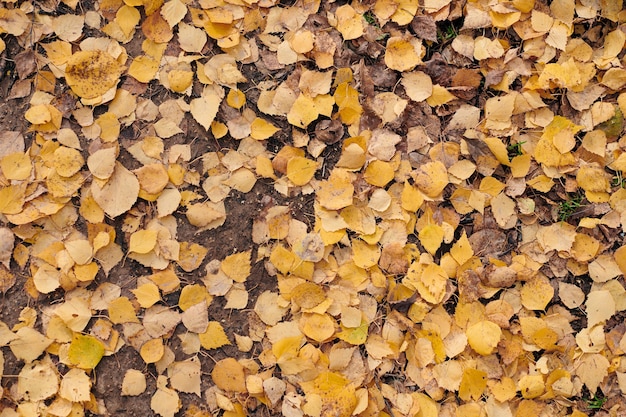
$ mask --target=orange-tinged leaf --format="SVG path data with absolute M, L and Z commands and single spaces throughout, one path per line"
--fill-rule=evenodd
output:
M 385 63 L 390 69 L 400 71 L 409 71 L 421 64 L 422 48 L 421 41 L 415 38 L 407 38 L 396 36 L 392 36 L 387 41 L 384 59 Z
M 221 389 L 228 392 L 247 392 L 245 381 L 244 367 L 235 358 L 227 358 L 219 361 L 215 364 L 211 373 L 211 377 L 216 386 Z

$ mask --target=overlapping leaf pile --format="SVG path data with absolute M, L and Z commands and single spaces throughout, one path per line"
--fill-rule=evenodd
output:
M 26 140 L 20 132 L 0 132 L 0 292 L 27 291 L 36 308 L 23 308 L 19 323 L 0 324 L 0 371 L 8 351 L 24 364 L 16 379 L 2 378 L 2 417 L 106 415 L 106 399 L 94 397 L 91 388 L 101 358 L 133 347 L 150 370 L 126 369 L 120 393 L 132 397 L 145 392 L 150 372 L 157 377 L 150 408 L 160 416 L 247 415 L 260 407 L 284 416 L 586 416 L 582 396 L 611 395 L 612 413 L 622 413 L 626 388 L 626 326 L 606 323 L 625 310 L 626 142 L 622 136 L 626 107 L 624 55 L 626 17 L 620 0 L 515 0 L 511 1 L 385 0 L 341 4 L 301 0 L 290 6 L 273 0 L 126 0 L 102 0 L 87 11 L 68 0 L 63 5 L 7 1 L 0 6 L 0 30 L 23 47 L 12 95 L 31 100 L 24 117 L 32 125 Z M 314 195 L 311 225 L 297 219 L 287 204 L 264 206 L 252 226 L 252 249 L 214 260 L 202 239 L 209 233 L 219 233 L 229 214 L 224 203 L 233 190 L 248 194 L 258 181 L 287 201 L 297 195 Z M 225 297 L 225 309 L 253 309 L 247 334 L 212 318 L 211 304 L 215 297 Z M 125 258 L 153 271 L 133 279 L 129 293 L 107 277 Z M 230 149 L 196 154 L 186 126 L 197 122 L 204 140 L 238 144 Z M 261 262 L 275 281 L 275 287 L 250 298 L 252 265 Z M 203 354 L 233 344 L 240 354 L 208 364 Z M 188 241 L 178 241 L 178 227 L 192 228 L 197 233 Z M 267 146 L 279 135 L 290 138 L 275 153 Z M 197 283 L 181 280 L 182 273 L 198 274 Z M 183 409 L 180 392 L 194 398 Z M 168 91 L 154 98 L 152 87 Z M 171 350 L 176 337 L 183 352 Z

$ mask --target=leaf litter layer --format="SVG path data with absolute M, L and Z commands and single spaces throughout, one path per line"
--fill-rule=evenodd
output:
M 626 141 L 622 135 L 626 108 L 624 54 L 626 13 L 620 0 L 507 1 L 383 0 L 342 4 L 301 0 L 289 5 L 270 0 L 132 1 L 105 0 L 89 5 L 69 0 L 59 3 L 3 2 L 0 6 L 0 49 L 3 61 L 3 106 L 24 103 L 16 112 L 29 128 L 0 132 L 0 289 L 4 294 L 0 327 L 1 417 L 132 414 L 134 409 L 162 416 L 255 415 L 316 416 L 551 416 L 620 415 L 626 390 L 625 282 L 626 262 Z M 127 397 L 127 411 L 110 397 Z

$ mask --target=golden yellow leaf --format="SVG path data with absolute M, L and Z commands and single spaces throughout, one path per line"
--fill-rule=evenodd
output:
M 389 162 L 382 161 L 378 160 L 374 160 L 369 164 L 365 170 L 364 174 L 364 178 L 368 183 L 378 187 L 383 187 L 387 184 L 394 178 L 395 172 L 393 165 Z
M 303 157 L 295 157 L 290 159 L 287 163 L 287 176 L 295 185 L 300 186 L 306 185 L 314 176 L 318 166 L 317 162 Z
M 434 304 L 440 303 L 443 299 L 448 279 L 448 275 L 442 267 L 433 263 L 424 268 L 418 280 L 415 284 L 415 286 L 423 299 L 428 302 Z
M 79 97 L 87 99 L 92 99 L 101 96 L 117 84 L 124 68 L 119 62 L 108 53 L 100 50 L 94 50 L 92 51 L 79 51 L 75 53 L 68 59 L 65 71 L 66 82 Z
M 130 65 L 127 73 L 138 81 L 143 83 L 147 83 L 154 79 L 158 71 L 159 67 L 159 61 L 151 56 L 145 55 L 141 55 L 134 58 Z
M 470 401 L 472 398 L 475 402 L 481 397 L 487 385 L 487 373 L 478 369 L 468 368 L 464 370 L 460 385 L 458 392 L 460 398 L 465 401 Z
M 142 308 L 148 308 L 156 303 L 161 300 L 160 293 L 158 288 L 153 282 L 149 282 L 139 286 L 135 289 L 131 290 L 137 299 L 137 301 Z
M 312 122 L 318 118 L 319 113 L 312 98 L 303 94 L 300 94 L 293 103 L 290 110 L 287 114 L 287 118 L 290 124 L 304 129 Z
M 316 341 L 321 342 L 328 340 L 334 335 L 336 328 L 336 323 L 334 319 L 327 314 L 307 313 L 303 313 L 300 319 L 299 325 L 303 333 L 308 337 Z
M 113 324 L 133 323 L 138 323 L 139 321 L 136 315 L 135 309 L 130 301 L 127 297 L 120 297 L 113 300 L 108 304 L 109 318 Z
M 430 254 L 434 255 L 441 245 L 443 241 L 444 237 L 444 231 L 442 227 L 436 224 L 428 224 L 422 228 L 419 232 L 418 236 L 421 244 Z
M 16 152 L 5 156 L 0 159 L 0 168 L 5 177 L 10 180 L 25 180 L 31 175 L 32 165 L 30 157 L 26 154 L 20 152 Z
M 462 265 L 470 259 L 474 254 L 474 253 L 466 234 L 464 229 L 462 235 L 459 239 L 452 247 L 450 250 L 450 254 L 459 265 Z
M 201 344 L 204 349 L 210 350 L 219 348 L 223 346 L 231 344 L 221 324 L 215 321 L 210 321 L 207 328 L 206 332 L 199 334 Z
M 277 127 L 264 119 L 257 117 L 252 122 L 250 126 L 251 130 L 250 136 L 254 139 L 259 140 L 263 140 L 271 138 L 276 132 L 280 131 L 280 128 Z
M 501 328 L 493 322 L 486 320 L 482 320 L 468 327 L 466 331 L 466 335 L 469 343 L 473 350 L 482 355 L 490 355 L 497 346 L 500 341 L 502 334 Z
M 354 385 L 346 378 L 340 374 L 326 371 L 319 374 L 314 380 L 299 383 L 305 393 L 308 400 L 315 396 L 319 398 L 320 403 L 319 405 L 320 417 L 346 417 L 351 415 L 357 403 Z
M 79 151 L 75 149 L 62 146 L 55 150 L 53 162 L 56 173 L 65 178 L 70 177 L 77 173 L 82 167 L 85 161 Z
M 335 12 L 335 16 L 337 20 L 336 25 L 336 29 L 341 33 L 344 40 L 350 40 L 358 38 L 363 35 L 364 31 L 363 18 L 352 6 L 346 4 L 337 8 Z
M 241 91 L 237 89 L 230 89 L 226 97 L 227 103 L 232 108 L 239 109 L 245 105 L 246 101 L 245 94 Z
M 542 274 L 538 274 L 526 282 L 521 290 L 521 302 L 524 307 L 530 310 L 544 310 L 545 308 L 552 299 L 554 294 L 554 290 L 546 276 Z
M 544 380 L 542 375 L 525 375 L 519 380 L 518 386 L 523 398 L 529 399 L 536 398 L 543 394 L 545 389 L 545 385 Z
M 129 244 L 129 251 L 138 253 L 145 254 L 153 250 L 157 242 L 158 234 L 156 230 L 140 230 L 131 234 Z
M 236 282 L 245 282 L 251 271 L 251 251 L 241 252 L 228 256 L 221 262 L 220 266 L 221 270 L 231 279 Z

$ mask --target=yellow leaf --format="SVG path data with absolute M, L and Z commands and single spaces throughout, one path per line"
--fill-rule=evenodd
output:
M 156 230 L 140 230 L 131 234 L 129 244 L 129 251 L 142 254 L 145 254 L 153 250 L 156 244 L 157 240 L 158 234 Z
M 221 263 L 220 267 L 225 274 L 235 282 L 245 282 L 251 271 L 251 250 L 246 251 L 227 256 Z
M 444 235 L 444 231 L 442 227 L 436 224 L 428 224 L 420 230 L 418 235 L 420 242 L 424 247 L 430 254 L 434 255 L 441 245 L 443 241 Z
M 90 400 L 91 380 L 84 370 L 75 368 L 71 369 L 64 375 L 60 385 L 59 392 L 60 397 L 73 402 L 84 402 Z
M 85 161 L 79 151 L 75 149 L 62 146 L 55 150 L 53 162 L 56 172 L 61 176 L 67 178 L 72 176 L 78 172 L 83 166 Z
M 502 334 L 502 332 L 499 326 L 493 322 L 486 320 L 482 320 L 468 327 L 466 331 L 466 335 L 469 343 L 473 350 L 482 355 L 490 355 L 495 349 L 500 341 Z
M 224 96 L 224 89 L 218 86 L 206 86 L 200 98 L 193 99 L 190 103 L 190 111 L 195 120 L 203 126 L 208 131 L 212 124 L 219 109 L 219 107 Z
M 9 154 L 0 159 L 0 168 L 5 177 L 10 180 L 19 180 L 17 181 L 25 180 L 30 176 L 32 169 L 31 159 L 28 155 L 20 152 Z
M 425 301 L 434 304 L 440 303 L 444 297 L 448 279 L 448 275 L 442 267 L 433 263 L 425 267 L 419 279 L 415 285 L 419 293 Z
M 75 332 L 68 350 L 68 358 L 70 363 L 81 369 L 94 369 L 104 355 L 104 347 L 100 341 L 94 337 L 89 335 L 82 335 Z
M 128 211 L 136 202 L 139 191 L 139 183 L 134 174 L 126 169 L 121 163 L 117 162 L 113 173 L 105 185 L 101 186 L 94 181 L 91 186 L 91 190 L 93 198 L 102 209 L 111 217 L 116 217 Z
M 297 156 L 290 159 L 287 163 L 287 177 L 297 186 L 302 186 L 308 184 L 315 174 L 318 166 L 317 162 L 308 159 L 304 157 L 299 157 Z
M 309 309 L 316 307 L 326 299 L 326 294 L 320 286 L 311 282 L 305 282 L 295 287 L 291 292 L 291 301 L 302 308 Z
M 201 264 L 205 257 L 208 252 L 208 249 L 198 244 L 191 242 L 180 242 L 180 247 L 179 256 L 177 262 L 180 267 L 186 272 L 191 272 L 198 268 Z
M 130 301 L 127 297 L 119 297 L 109 303 L 108 307 L 109 317 L 112 323 L 116 324 L 131 323 L 138 323 L 139 321 L 136 315 L 135 309 Z
M 48 355 L 41 360 L 25 364 L 18 374 L 17 381 L 17 394 L 22 398 L 28 401 L 43 401 L 57 394 L 59 387 L 59 379 L 58 372 Z M 0 363 L 4 362 L 0 358 Z
M 440 106 L 456 99 L 456 96 L 449 92 L 445 87 L 435 84 L 432 88 L 432 93 L 426 100 L 427 104 L 432 107 Z
M 264 140 L 269 138 L 273 136 L 277 132 L 281 130 L 271 123 L 261 118 L 256 117 L 252 122 L 250 126 L 251 131 L 250 135 L 253 139 L 260 140 Z
M 537 274 L 525 283 L 521 290 L 521 302 L 524 307 L 530 310 L 544 310 L 548 304 L 552 299 L 554 294 L 554 290 L 550 283 L 549 279 L 544 274 Z
M 459 265 L 462 265 L 470 259 L 474 254 L 474 253 L 466 234 L 464 229 L 462 235 L 463 236 L 451 247 L 450 254 Z
M 171 90 L 178 93 L 182 93 L 186 91 L 191 85 L 193 81 L 193 72 L 186 70 L 172 70 L 168 72 L 167 77 L 169 84 Z
M 487 385 L 487 374 L 483 371 L 471 368 L 468 368 L 464 370 L 460 385 L 458 392 L 460 398 L 465 401 L 469 401 L 472 399 L 477 402 L 482 395 Z
M 290 110 L 287 114 L 287 118 L 290 124 L 304 129 L 312 122 L 318 118 L 319 114 L 317 110 L 313 99 L 301 93 L 293 103 Z
M 301 382 L 300 385 L 305 393 L 307 399 L 317 396 L 321 400 L 320 409 L 320 417 L 346 417 L 351 415 L 357 403 L 354 386 L 351 381 L 340 374 L 332 372 L 321 372 L 315 379 L 305 382 Z
M 246 101 L 245 94 L 241 91 L 237 89 L 230 89 L 226 97 L 227 103 L 231 108 L 239 109 L 245 105 Z
M 336 29 L 341 33 L 344 40 L 350 40 L 358 38 L 363 35 L 364 32 L 363 17 L 351 6 L 347 4 L 345 5 L 339 6 L 335 12 L 335 16 L 337 20 Z
M 308 337 L 318 342 L 322 342 L 331 338 L 335 334 L 336 323 L 334 319 L 327 314 L 307 313 L 303 313 L 300 319 L 299 325 L 303 333 Z
M 210 321 L 208 325 L 207 330 L 203 333 L 199 334 L 199 336 L 202 347 L 208 350 L 216 349 L 226 345 L 230 345 L 231 344 L 221 324 L 215 321 Z
M 128 70 L 128 74 L 134 78 L 138 81 L 143 83 L 147 83 L 154 79 L 158 71 L 159 67 L 159 61 L 151 56 L 145 55 L 141 55 L 134 58 Z
M 540 395 L 544 393 L 545 385 L 544 380 L 542 375 L 525 375 L 519 380 L 518 386 L 523 398 L 530 399 L 539 397 Z
M 158 288 L 153 282 L 149 282 L 139 286 L 135 289 L 131 290 L 137 299 L 138 302 L 142 308 L 148 308 L 156 303 L 161 300 L 160 293 Z
M 384 187 L 394 178 L 395 172 L 394 168 L 392 163 L 378 160 L 374 160 L 369 164 L 365 170 L 364 174 L 364 178 L 366 182 L 375 186 L 380 187 Z
M 178 304 L 181 310 L 185 311 L 194 305 L 207 300 L 207 289 L 203 285 L 197 284 L 193 284 L 191 285 L 187 285 L 182 288 L 179 299 Z
M 108 53 L 100 50 L 94 50 L 92 51 L 79 51 L 75 53 L 68 59 L 65 71 L 66 82 L 79 97 L 87 99 L 92 99 L 101 96 L 117 84 L 124 68 L 119 62 Z
M 439 196 L 448 183 L 448 174 L 445 165 L 439 161 L 432 161 L 421 165 L 418 169 L 414 171 L 413 176 L 416 185 L 427 197 L 435 198 Z

